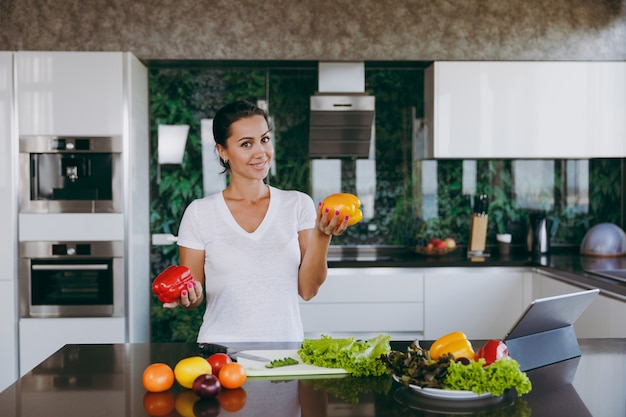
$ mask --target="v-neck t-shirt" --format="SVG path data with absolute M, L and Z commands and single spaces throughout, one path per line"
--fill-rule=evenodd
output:
M 260 225 L 252 232 L 248 232 L 240 226 L 232 215 L 221 192 L 193 201 L 186 209 L 179 228 L 178 246 L 205 251 L 204 271 L 205 275 L 206 309 L 198 336 L 198 342 L 299 341 L 304 338 L 299 306 L 298 275 L 301 256 L 297 232 L 314 227 L 316 215 L 315 207 L 311 197 L 301 192 L 280 190 L 270 186 L 270 202 L 266 213 Z

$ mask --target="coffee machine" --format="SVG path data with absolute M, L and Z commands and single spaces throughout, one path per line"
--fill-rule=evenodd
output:
M 545 212 L 533 212 L 528 215 L 527 247 L 528 252 L 534 254 L 545 254 L 549 252 L 550 248 L 550 232 L 548 224 L 549 221 Z

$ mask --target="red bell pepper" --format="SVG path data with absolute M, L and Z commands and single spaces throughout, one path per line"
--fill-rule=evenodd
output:
M 188 283 L 193 281 L 190 269 L 184 266 L 171 265 L 158 275 L 153 282 L 152 287 L 152 292 L 157 295 L 160 302 L 169 303 L 177 300 L 180 298 L 182 290 L 186 288 Z
M 505 343 L 499 340 L 489 340 L 478 350 L 475 356 L 475 360 L 477 361 L 482 357 L 485 361 L 485 366 L 490 364 L 500 359 L 505 357 L 509 357 L 508 348 Z

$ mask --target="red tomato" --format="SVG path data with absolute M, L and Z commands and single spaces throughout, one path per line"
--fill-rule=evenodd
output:
M 228 363 L 232 363 L 232 359 L 228 355 L 224 353 L 216 353 L 207 358 L 207 360 L 211 366 L 213 375 L 218 376 L 220 371 L 224 364 Z
M 142 377 L 142 382 L 145 389 L 150 392 L 161 392 L 169 390 L 172 386 L 174 381 L 174 372 L 167 364 L 161 363 L 155 363 L 148 366 L 144 371 Z
M 174 407 L 175 402 L 173 394 L 169 391 L 165 392 L 145 392 L 143 399 L 143 405 L 145 410 L 148 415 L 158 417 L 163 416 L 169 413 Z
M 246 382 L 247 376 L 245 369 L 241 364 L 235 362 L 231 362 L 223 365 L 218 377 L 221 384 L 224 388 L 231 389 L 235 389 L 240 387 Z

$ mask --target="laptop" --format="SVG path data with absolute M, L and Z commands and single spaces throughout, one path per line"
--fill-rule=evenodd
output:
M 584 291 L 537 299 L 532 302 L 507 333 L 503 340 L 513 339 L 560 328 L 572 325 L 578 319 L 591 303 L 595 297 L 599 293 L 599 289 L 593 289 Z

